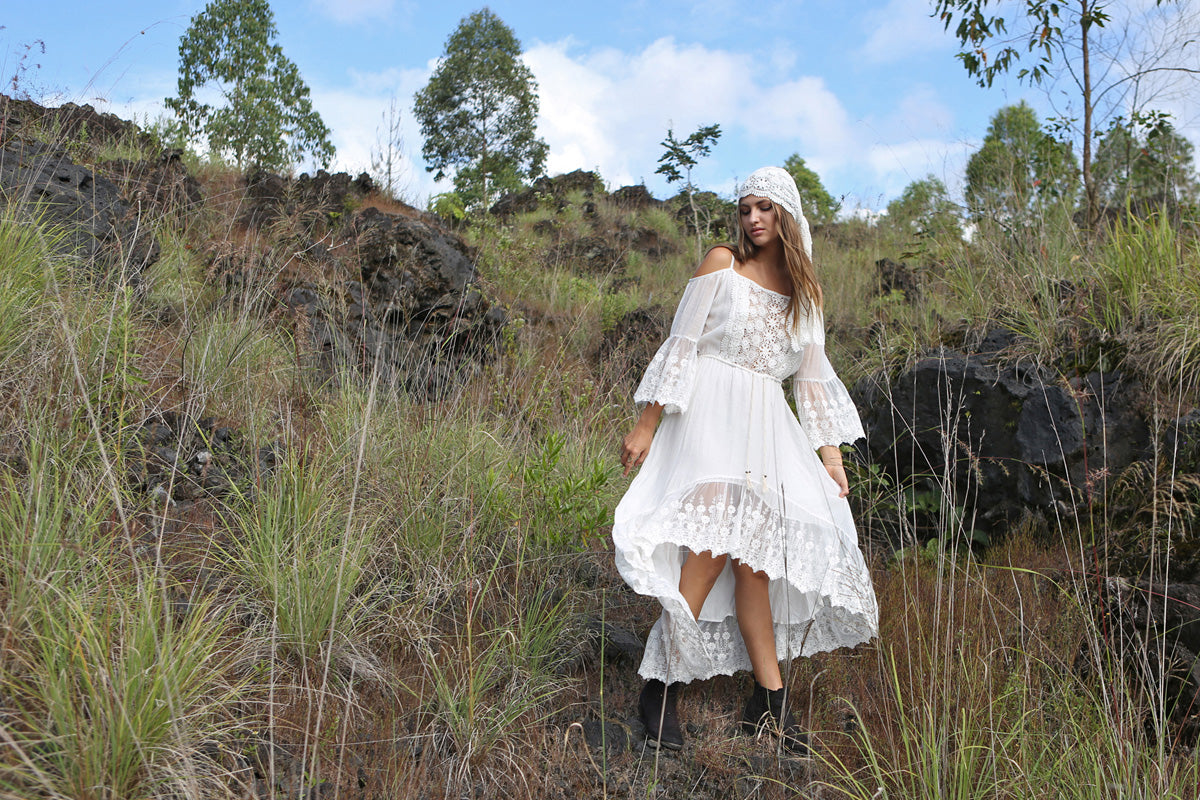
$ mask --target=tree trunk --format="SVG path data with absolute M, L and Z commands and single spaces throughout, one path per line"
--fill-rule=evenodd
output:
M 1080 0 L 1081 8 L 1081 38 L 1083 111 L 1084 115 L 1082 153 L 1082 171 L 1086 206 L 1085 227 L 1089 234 L 1094 232 L 1099 220 L 1098 197 L 1092 174 L 1092 148 L 1093 104 L 1090 64 L 1089 30 L 1092 23 L 1091 15 L 1092 11 L 1091 4 L 1095 0 Z
M 692 213 L 697 242 L 697 264 L 702 260 L 702 241 L 699 227 L 698 212 L 694 200 L 694 194 L 693 187 L 690 180 L 690 168 L 687 171 L 687 183 L 686 187 L 688 196 L 689 204 Z

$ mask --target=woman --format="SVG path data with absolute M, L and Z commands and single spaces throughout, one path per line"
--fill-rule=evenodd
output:
M 749 668 L 756 681 L 740 722 L 743 732 L 772 731 L 792 752 L 807 753 L 808 740 L 791 714 L 779 660 L 861 643 L 877 632 L 877 607 L 846 497 L 849 490 L 839 447 L 864 435 L 857 412 L 825 356 L 822 299 L 811 259 L 811 239 L 795 182 L 784 169 L 769 167 L 754 171 L 739 189 L 739 234 L 736 248 L 713 247 L 686 288 L 668 338 L 652 361 L 634 397 L 645 408 L 622 444 L 621 460 L 626 472 L 643 465 L 616 510 L 613 532 L 618 570 L 636 592 L 659 598 L 664 611 L 650 633 L 639 674 L 647 680 L 638 704 L 651 744 L 678 750 L 684 742 L 675 706 L 680 684 Z M 789 409 L 780 381 L 791 376 L 800 420 Z

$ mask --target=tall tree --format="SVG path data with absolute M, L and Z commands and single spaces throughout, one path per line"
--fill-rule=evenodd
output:
M 455 187 L 467 207 L 488 207 L 494 191 L 517 189 L 524 180 L 531 180 L 542 174 L 548 146 L 535 134 L 538 103 L 535 81 L 529 68 L 522 62 L 520 44 L 510 28 L 486 7 L 463 18 L 447 41 L 444 56 L 425 87 L 415 95 L 414 112 L 424 136 L 423 156 L 428 164 L 427 168 L 439 181 L 452 172 Z
M 958 206 L 951 200 L 945 184 L 935 176 L 930 175 L 923 179 L 914 181 L 907 186 L 899 197 L 890 202 L 887 207 L 887 222 L 904 233 L 939 242 L 959 242 L 962 237 L 961 219 Z
M 807 166 L 804 159 L 797 154 L 793 154 L 783 164 L 784 169 L 791 174 L 796 182 L 805 214 L 814 224 L 832 223 L 841 207 L 841 202 L 833 197 L 825 188 L 816 172 Z
M 968 160 L 966 171 L 966 200 L 970 213 L 979 222 L 994 221 L 1011 230 L 1027 225 L 1052 202 L 1073 206 L 1077 194 L 1078 166 L 1069 144 L 1059 141 L 1045 132 L 1032 108 L 1023 102 L 1000 109 L 993 118 L 981 147 Z
M 719 123 L 707 126 L 702 126 L 683 140 L 674 138 L 673 129 L 669 126 L 667 136 L 661 143 L 665 150 L 658 160 L 659 165 L 655 174 L 662 174 L 670 184 L 683 179 L 696 234 L 698 261 L 702 253 L 702 242 L 703 236 L 699 222 L 699 212 L 695 199 L 695 187 L 691 179 L 692 171 L 701 158 L 707 157 L 711 152 L 711 148 L 721 136 Z
M 1123 207 L 1127 202 L 1158 204 L 1194 203 L 1199 199 L 1193 144 L 1176 131 L 1164 113 L 1136 117 L 1128 121 L 1120 117 L 1098 144 L 1094 167 L 1098 194 L 1102 202 L 1109 206 Z
M 179 44 L 180 68 L 177 85 L 177 97 L 166 99 L 165 105 L 176 114 L 188 139 L 205 138 L 210 153 L 232 159 L 239 168 L 254 165 L 272 169 L 288 168 L 310 155 L 323 166 L 327 167 L 335 152 L 329 137 L 330 132 L 311 104 L 310 91 L 293 62 L 286 58 L 276 40 L 277 32 L 268 0 L 211 0 L 202 12 L 193 17 Z M 204 89 L 215 89 L 225 103 L 217 108 L 197 99 Z
M 1019 70 L 1017 79 L 1037 84 L 1065 77 L 1074 86 L 1073 94 L 1079 104 L 1078 112 L 1066 111 L 1060 121 L 1065 128 L 1077 133 L 1081 147 L 1087 228 L 1094 227 L 1099 215 L 1099 197 L 1092 171 L 1092 146 L 1098 119 L 1120 114 L 1119 109 L 1143 110 L 1148 99 L 1141 89 L 1144 80 L 1159 78 L 1165 73 L 1194 74 L 1198 71 L 1176 61 L 1196 37 L 1179 26 L 1191 26 L 1186 8 L 1177 17 L 1166 21 L 1151 18 L 1162 5 L 1186 6 L 1178 0 L 1155 0 L 1153 7 L 1138 3 L 1123 4 L 1096 0 L 1027 0 L 1007 4 L 1008 16 L 992 12 L 1003 0 L 934 0 L 935 12 L 948 30 L 957 19 L 955 33 L 963 49 L 957 54 L 967 71 L 983 86 L 990 86 L 997 76 L 1008 72 L 1026 53 L 1035 56 L 1034 64 Z M 1124 18 L 1107 41 L 1102 36 L 1112 19 L 1109 9 L 1119 8 Z M 1141 29 L 1160 31 L 1176 25 L 1175 35 L 1147 35 Z M 1081 128 L 1075 128 L 1074 112 L 1082 115 Z M 1011 20 L 1015 30 L 1010 34 L 1008 27 Z M 1092 63 L 1099 56 L 1100 65 Z

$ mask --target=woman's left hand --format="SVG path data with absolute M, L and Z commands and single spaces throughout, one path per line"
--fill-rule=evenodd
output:
M 836 482 L 840 489 L 839 497 L 845 498 L 849 493 L 849 486 L 847 477 L 844 466 L 840 463 L 835 464 L 824 464 L 825 468 L 832 479 Z

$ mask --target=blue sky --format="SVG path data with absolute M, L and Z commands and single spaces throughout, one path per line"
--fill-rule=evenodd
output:
M 700 186 L 730 195 L 737 179 L 761 165 L 781 162 L 792 153 L 801 154 L 849 209 L 880 209 L 910 182 L 932 173 L 957 190 L 966 158 L 979 144 L 996 109 L 1024 97 L 1045 115 L 1062 110 L 1068 96 L 1057 87 L 1048 92 L 1006 80 L 986 90 L 976 86 L 954 57 L 956 42 L 930 14 L 930 0 L 802 0 L 731 3 L 714 0 L 607 0 L 603 2 L 527 2 L 499 0 L 488 5 L 520 38 L 541 94 L 540 132 L 551 148 L 547 167 L 552 174 L 578 168 L 598 169 L 611 187 L 642 181 L 659 197 L 674 193 L 654 171 L 668 125 L 682 136 L 703 124 L 720 123 L 725 135 L 694 176 Z M 278 0 L 272 4 L 284 53 L 298 65 L 339 151 L 334 167 L 354 172 L 367 168 L 383 114 L 394 96 L 403 116 L 406 194 L 418 204 L 438 189 L 422 164 L 420 130 L 411 115 L 411 94 L 426 83 L 449 34 L 479 3 L 450 0 Z M 27 45 L 40 41 L 26 60 L 24 83 L 36 100 L 89 103 L 124 116 L 156 117 L 175 88 L 179 40 L 201 0 L 124 0 L 115 4 L 10 1 L 0 20 L 0 65 L 6 89 Z M 1172 111 L 1181 130 L 1200 145 L 1200 106 L 1194 86 L 1163 95 L 1157 106 Z M 1124 0 L 1131 7 L 1154 5 L 1147 0 Z

